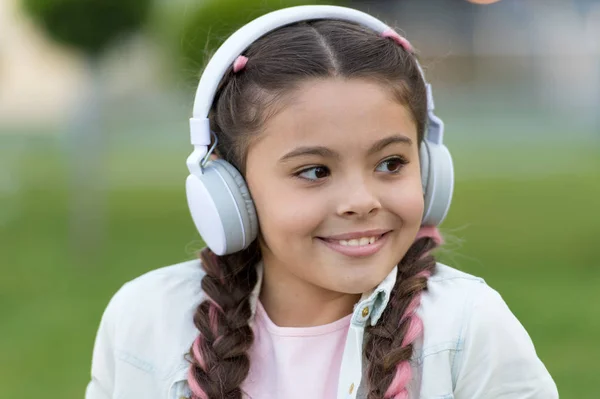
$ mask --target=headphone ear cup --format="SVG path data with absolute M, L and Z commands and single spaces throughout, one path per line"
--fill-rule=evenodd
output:
M 244 222 L 245 240 L 246 244 L 243 249 L 247 248 L 256 238 L 258 234 L 258 223 L 256 209 L 247 184 L 244 178 L 238 170 L 233 165 L 222 159 L 217 159 L 214 162 L 217 167 L 221 167 L 224 169 L 223 174 L 233 179 L 235 184 L 233 187 L 232 192 L 237 204 L 244 204 L 241 207 L 241 211 Z
M 186 181 L 186 188 L 188 204 L 194 222 L 200 234 L 207 245 L 215 254 L 220 255 L 235 253 L 248 247 L 257 238 L 258 228 L 256 211 L 245 181 L 237 169 L 232 165 L 223 160 L 219 159 L 210 162 L 205 166 L 201 175 L 189 175 Z
M 422 225 L 436 226 L 442 223 L 446 216 L 450 206 L 452 198 L 454 185 L 454 177 L 453 162 L 449 150 L 442 144 L 436 144 L 423 139 L 420 149 L 422 181 L 424 196 L 424 211 Z
M 427 188 L 429 177 L 429 172 L 430 168 L 429 167 L 430 161 L 428 148 L 425 140 L 424 139 L 419 149 L 420 151 L 420 159 L 421 177 L 422 187 L 425 199 L 427 202 Z M 428 209 L 428 205 L 426 202 L 424 209 Z

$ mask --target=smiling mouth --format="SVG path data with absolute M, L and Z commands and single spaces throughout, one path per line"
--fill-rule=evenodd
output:
M 317 237 L 326 242 L 340 245 L 346 247 L 361 247 L 375 244 L 378 241 L 387 233 L 382 234 L 365 236 L 355 238 L 347 239 L 339 239 L 339 240 L 323 237 Z
M 369 257 L 380 251 L 388 240 L 388 238 L 390 231 L 383 231 L 379 230 L 357 234 L 342 235 L 333 237 L 317 237 L 325 246 L 334 251 L 348 257 L 357 258 Z

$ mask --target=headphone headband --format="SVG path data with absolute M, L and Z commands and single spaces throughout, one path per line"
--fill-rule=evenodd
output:
M 228 68 L 232 65 L 236 58 L 244 52 L 251 44 L 264 35 L 281 27 L 305 20 L 326 19 L 335 19 L 358 23 L 366 26 L 381 34 L 389 27 L 376 18 L 360 11 L 348 8 L 336 6 L 297 6 L 274 11 L 259 17 L 245 25 L 232 34 L 220 47 L 216 52 L 205 69 L 201 78 L 196 95 L 193 113 L 194 118 L 207 118 L 218 86 Z
M 371 29 L 380 34 L 391 28 L 378 19 L 364 12 L 346 7 L 316 5 L 318 6 L 298 6 L 286 8 L 271 12 L 256 19 L 243 26 L 231 35 L 219 48 L 209 62 L 202 75 L 196 92 L 193 111 L 193 116 L 190 120 L 191 142 L 194 146 L 206 146 L 210 144 L 210 129 L 208 121 L 208 116 L 219 84 L 228 69 L 236 59 L 240 55 L 255 41 L 266 34 L 281 27 L 302 21 L 322 19 L 333 19 L 354 22 Z M 427 87 L 429 126 L 426 139 L 440 145 L 443 140 L 443 122 L 433 114 L 433 100 L 430 85 L 426 83 Z M 425 82 L 423 71 L 417 61 L 417 64 Z

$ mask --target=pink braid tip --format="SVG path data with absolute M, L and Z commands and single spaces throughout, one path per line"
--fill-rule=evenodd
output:
M 405 347 L 413 343 L 423 334 L 424 328 L 422 320 L 416 313 L 418 307 L 421 299 L 420 293 L 414 297 L 401 317 L 400 323 L 404 322 L 408 317 L 410 324 L 400 346 Z M 408 392 L 406 387 L 412 376 L 411 367 L 409 361 L 404 361 L 396 365 L 396 371 L 393 379 L 384 396 L 387 399 L 408 399 Z M 419 273 L 418 276 L 425 277 L 429 277 L 430 272 L 425 270 Z
M 413 53 L 414 51 L 412 46 L 408 40 L 400 35 L 394 30 L 390 28 L 389 28 L 380 35 L 385 38 L 390 38 L 396 42 L 399 45 L 406 51 L 410 53 Z
M 236 73 L 244 69 L 245 68 L 248 61 L 248 58 L 242 55 L 239 55 L 233 64 L 233 72 Z
M 406 387 L 412 376 L 412 372 L 411 367 L 408 361 L 405 361 L 396 366 L 396 372 L 393 379 L 384 396 L 384 398 L 389 399 L 404 399 L 408 398 L 408 393 Z

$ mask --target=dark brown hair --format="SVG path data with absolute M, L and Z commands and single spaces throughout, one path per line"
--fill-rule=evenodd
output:
M 211 127 L 220 139 L 216 151 L 244 174 L 248 148 L 265 122 L 282 107 L 288 95 L 306 79 L 361 79 L 380 83 L 400 103 L 407 107 L 416 125 L 419 144 L 423 139 L 427 118 L 426 89 L 414 56 L 390 39 L 382 37 L 370 29 L 348 22 L 328 20 L 317 20 L 290 25 L 271 32 L 253 43 L 243 54 L 249 59 L 245 69 L 236 73 L 230 68 L 220 83 L 210 115 Z M 199 305 L 194 316 L 194 322 L 200 333 L 190 351 L 190 371 L 188 380 L 195 398 L 207 399 L 242 398 L 241 385 L 247 376 L 250 363 L 247 353 L 253 342 L 253 333 L 248 323 L 251 317 L 250 295 L 258 280 L 254 265 L 262 258 L 256 241 L 246 250 L 227 256 L 217 256 L 207 248 L 200 254 L 206 273 L 201 285 L 208 299 Z M 393 398 L 404 393 L 406 384 L 402 377 L 412 355 L 415 332 L 419 332 L 420 321 L 415 312 L 421 292 L 427 288 L 427 277 L 435 272 L 435 259 L 427 253 L 436 245 L 431 238 L 421 238 L 412 245 L 398 265 L 398 277 L 387 307 L 377 325 L 366 329 L 365 355 L 368 362 L 366 387 L 369 399 Z

